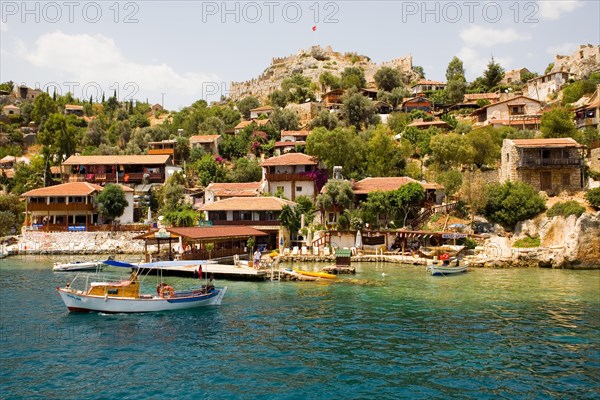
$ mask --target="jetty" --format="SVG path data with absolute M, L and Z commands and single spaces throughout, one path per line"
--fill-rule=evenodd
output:
M 244 281 L 263 281 L 270 278 L 270 270 L 258 270 L 250 267 L 221 264 L 203 264 L 202 267 L 203 274 L 213 274 L 216 279 L 222 279 Z M 160 268 L 161 273 L 165 276 L 169 276 L 192 277 L 196 276 L 198 269 L 198 265 L 190 265 L 186 266 L 169 266 Z

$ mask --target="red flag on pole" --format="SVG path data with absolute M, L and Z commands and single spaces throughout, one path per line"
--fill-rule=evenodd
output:
M 312 31 L 316 31 L 317 27 L 316 25 L 312 27 Z

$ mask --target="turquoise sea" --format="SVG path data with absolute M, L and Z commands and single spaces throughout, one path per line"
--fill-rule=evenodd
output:
M 457 277 L 430 277 L 422 267 L 381 264 L 358 264 L 357 276 L 342 276 L 337 283 L 287 282 L 216 282 L 229 287 L 221 307 L 154 314 L 105 315 L 68 313 L 54 288 L 67 282 L 69 274 L 51 272 L 52 257 L 14 257 L 0 262 L 0 399 L 324 399 L 547 399 L 551 398 L 580 399 L 600 398 L 600 271 L 541 270 L 537 269 L 475 270 Z M 168 278 L 176 286 L 186 286 L 187 278 Z

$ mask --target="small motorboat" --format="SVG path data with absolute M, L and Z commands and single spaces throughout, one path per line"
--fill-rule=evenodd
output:
M 460 264 L 460 260 L 457 258 L 451 258 L 446 255 L 442 258 L 443 262 L 441 265 L 435 264 L 427 266 L 427 270 L 434 276 L 441 276 L 457 274 L 467 272 L 467 264 Z
M 73 280 L 65 286 L 56 288 L 69 311 L 74 312 L 134 313 L 167 311 L 219 305 L 228 287 L 215 288 L 211 280 L 207 284 L 182 290 L 177 290 L 164 282 L 160 282 L 156 288 L 156 293 L 142 293 L 141 284 L 151 271 L 176 263 L 175 261 L 137 264 L 108 260 L 103 263 L 113 267 L 131 268 L 132 272 L 129 278 L 117 280 L 109 280 L 98 275 L 92 277 L 88 274 L 78 274 Z M 191 260 L 196 264 L 207 263 L 203 260 Z
M 99 261 L 78 261 L 74 262 L 66 263 L 54 262 L 52 270 L 56 272 L 75 271 L 92 271 L 101 270 L 103 267 L 103 262 Z
M 324 272 L 315 272 L 299 270 L 295 270 L 293 271 L 301 275 L 313 277 L 329 279 L 333 279 L 337 278 L 337 275 Z

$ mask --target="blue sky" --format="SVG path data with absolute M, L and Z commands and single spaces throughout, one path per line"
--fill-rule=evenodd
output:
M 455 54 L 463 60 L 469 81 L 480 75 L 492 55 L 506 69 L 525 67 L 541 73 L 556 54 L 572 54 L 579 44 L 600 44 L 600 1 L 270 1 L 241 2 L 233 1 L 86 1 L 28 2 L 0 0 L 0 81 L 12 80 L 33 87 L 57 86 L 61 93 L 71 90 L 77 97 L 88 98 L 102 92 L 110 96 L 116 88 L 120 99 L 131 97 L 153 103 L 164 101 L 165 107 L 176 110 L 202 98 L 212 100 L 226 92 L 230 82 L 250 79 L 259 75 L 269 64 L 272 57 L 283 57 L 317 44 L 342 52 L 353 51 L 380 62 L 412 54 L 414 64 L 425 68 L 427 78 L 443 81 L 447 64 Z

